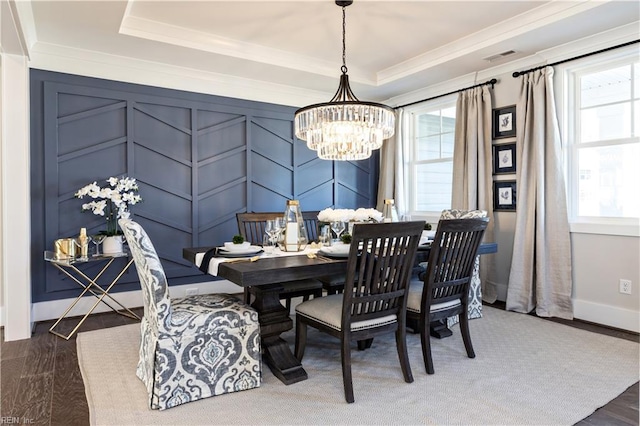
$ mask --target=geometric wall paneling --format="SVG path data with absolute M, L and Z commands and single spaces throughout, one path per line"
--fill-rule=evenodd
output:
M 368 183 L 370 179 L 371 171 L 367 166 L 369 164 L 361 162 L 344 161 L 337 164 L 336 169 L 336 178 L 339 184 L 341 184 L 355 188 L 362 192 L 364 190 L 368 190 Z M 367 193 L 362 195 L 368 195 Z
M 295 140 L 296 148 L 296 156 L 295 160 L 296 164 L 301 165 L 301 166 L 306 165 L 310 162 L 319 163 L 327 163 L 332 164 L 332 162 L 328 162 L 324 160 L 319 159 L 315 150 L 312 150 L 307 147 L 306 142 L 296 138 Z
M 114 104 L 104 107 L 97 108 L 61 117 L 58 118 L 58 132 L 57 136 L 58 142 L 58 155 L 63 155 L 75 152 L 84 148 L 89 148 L 101 143 L 107 143 L 111 141 L 125 142 L 126 130 L 126 102 L 118 102 Z M 96 128 L 100 128 L 102 133 L 96 133 Z M 73 97 L 69 96 L 67 100 L 74 101 Z
M 254 184 L 251 186 L 252 198 L 252 207 L 247 208 L 248 211 L 256 211 L 254 212 L 269 211 L 271 212 L 276 211 L 284 211 L 286 206 L 286 202 L 288 199 L 292 199 L 292 196 L 288 196 L 277 193 L 270 189 L 258 184 Z
M 337 191 L 337 197 L 336 208 L 341 208 L 356 209 L 363 206 L 368 199 L 366 196 L 360 194 L 356 189 L 352 188 L 342 185 L 338 184 Z
M 321 187 L 332 190 L 334 176 L 333 175 L 333 163 L 328 161 L 317 159 L 317 161 L 310 161 L 297 168 L 296 186 L 297 192 L 302 196 L 306 195 L 306 193 L 314 189 Z
M 239 182 L 220 186 L 214 190 L 212 190 L 198 196 L 198 209 L 197 211 L 200 222 L 197 231 L 199 233 L 205 232 L 210 228 L 219 225 L 220 222 L 226 220 L 225 218 L 233 216 L 235 221 L 235 213 L 243 210 L 246 205 L 246 179 L 243 179 Z
M 133 142 L 146 148 L 156 151 L 157 153 L 178 161 L 191 162 L 191 132 L 190 128 L 179 127 L 157 117 L 150 115 L 149 112 L 143 112 L 136 108 L 133 113 Z M 181 109 L 181 112 L 191 113 L 190 109 Z
M 342 208 L 356 208 L 363 205 L 366 201 L 375 200 L 373 175 L 371 166 L 371 162 L 360 161 L 356 162 L 346 161 L 336 163 L 336 187 L 337 207 Z M 372 155 L 372 158 L 377 158 L 377 155 Z M 376 206 L 374 201 L 371 206 Z
M 287 198 L 293 198 L 293 171 L 291 165 L 279 163 L 256 152 L 252 152 L 251 159 L 252 169 L 253 173 L 252 177 L 253 189 L 256 185 L 274 193 L 274 196 L 281 196 Z M 282 209 L 284 212 L 284 204 Z
M 327 182 L 299 195 L 300 205 L 303 211 L 311 211 L 322 210 L 333 205 L 334 191 L 332 182 Z
M 251 120 L 249 144 L 250 148 L 251 178 L 249 189 L 249 203 L 246 208 L 247 211 L 284 211 L 286 200 L 295 198 L 294 189 L 294 176 L 292 128 L 291 117 L 281 119 L 251 116 Z
M 293 152 L 292 141 L 288 134 L 282 135 L 274 132 L 265 127 L 254 122 L 251 127 L 251 133 L 252 139 L 251 150 L 256 153 L 276 163 L 290 168 L 293 164 Z
M 246 116 L 234 116 L 223 122 L 203 127 L 202 123 L 198 122 L 197 141 L 197 157 L 198 161 L 202 161 L 218 155 L 220 155 L 232 150 L 246 147 Z M 217 114 L 216 117 L 220 118 Z
M 92 234 L 104 229 L 104 218 L 80 210 L 84 201 L 74 197 L 75 191 L 94 180 L 103 186 L 109 176 L 128 175 L 137 179 L 143 201 L 132 208 L 133 217 L 144 226 L 153 241 L 171 285 L 211 279 L 182 259 L 182 247 L 219 245 L 237 233 L 236 213 L 247 211 L 284 211 L 286 199 L 299 199 L 304 210 L 320 210 L 327 207 L 372 207 L 374 203 L 378 156 L 357 163 L 324 161 L 293 136 L 293 107 L 200 94 L 31 69 L 31 192 L 32 302 L 75 297 L 80 288 L 42 260 L 42 251 L 52 249 L 55 238 L 75 236 L 83 226 Z M 135 269 L 131 268 L 116 286 L 115 291 L 139 290 Z

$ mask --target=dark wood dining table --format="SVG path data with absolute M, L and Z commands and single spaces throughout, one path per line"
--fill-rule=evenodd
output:
M 347 258 L 310 257 L 303 255 L 262 257 L 257 261 L 223 262 L 218 265 L 217 276 L 228 280 L 242 287 L 248 287 L 254 298 L 252 305 L 258 313 L 261 330 L 263 358 L 275 376 L 288 385 L 307 379 L 307 373 L 291 351 L 289 343 L 279 336 L 293 328 L 293 322 L 288 312 L 282 304 L 279 296 L 287 282 L 336 274 L 347 273 Z M 197 255 L 208 251 L 211 247 L 183 248 L 183 258 L 195 264 Z M 498 249 L 496 243 L 482 243 L 479 254 L 495 253 Z M 429 246 L 420 246 L 418 253 L 418 259 L 422 256 L 428 256 Z
M 248 287 L 254 298 L 252 305 L 258 312 L 261 329 L 263 357 L 273 374 L 286 384 L 292 384 L 307 379 L 307 373 L 293 354 L 287 342 L 279 336 L 293 327 L 293 322 L 284 306 L 281 304 L 279 296 L 287 282 L 335 274 L 346 273 L 347 259 L 322 257 L 310 258 L 304 255 L 264 257 L 254 262 L 249 261 L 239 262 L 224 262 L 219 264 L 217 276 L 224 278 L 242 287 Z M 183 257 L 195 264 L 197 254 L 205 252 L 211 247 L 183 248 Z

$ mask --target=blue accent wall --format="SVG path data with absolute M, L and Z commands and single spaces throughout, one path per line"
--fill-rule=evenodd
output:
M 303 210 L 320 210 L 327 207 L 350 208 L 375 206 L 378 169 L 378 153 L 361 162 L 331 162 L 321 160 L 293 135 L 293 107 L 152 87 L 33 69 L 31 73 L 31 197 L 32 302 L 74 297 L 81 291 L 80 287 L 43 260 L 43 251 L 52 249 L 54 239 L 77 236 L 81 227 L 86 227 L 91 235 L 105 228 L 104 218 L 80 210 L 83 202 L 73 194 L 84 185 L 96 181 L 103 186 L 108 177 L 124 175 L 137 178 L 143 202 L 132 207 L 133 218 L 141 223 L 153 241 L 171 285 L 210 280 L 182 258 L 182 247 L 219 245 L 237 233 L 235 213 L 247 211 L 284 211 L 286 199 L 299 199 Z M 115 291 L 138 290 L 139 286 L 135 269 L 131 268 L 116 285 Z M 103 262 L 83 265 L 88 275 L 94 276 Z

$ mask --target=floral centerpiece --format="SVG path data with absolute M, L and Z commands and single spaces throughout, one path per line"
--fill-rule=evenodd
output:
M 82 211 L 92 210 L 93 214 L 106 217 L 107 229 L 99 232 L 109 237 L 123 234 L 118 228 L 117 221 L 120 218 L 129 218 L 130 214 L 128 210 L 129 205 L 134 205 L 143 200 L 138 193 L 138 187 L 136 179 L 127 177 L 111 177 L 106 180 L 109 186 L 101 187 L 95 181 L 85 186 L 76 192 L 75 196 L 81 199 L 87 196 L 94 200 L 82 205 Z
M 328 208 L 319 212 L 318 219 L 321 222 L 325 222 L 329 223 L 337 221 L 348 222 L 383 222 L 383 213 L 373 208 L 358 208 L 357 210 L 349 209 L 334 209 Z
M 347 230 L 348 235 L 352 235 L 353 225 L 358 222 L 382 222 L 384 217 L 381 212 L 373 208 L 358 208 L 357 210 L 349 209 L 334 209 L 328 208 L 319 212 L 318 217 L 318 222 L 329 224 L 331 230 L 335 233 L 337 238 L 341 238 L 341 229 L 333 229 L 333 222 L 344 222 L 348 223 Z

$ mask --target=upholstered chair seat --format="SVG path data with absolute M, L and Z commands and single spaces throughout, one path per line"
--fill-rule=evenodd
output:
M 260 331 L 257 312 L 237 298 L 226 294 L 199 295 L 173 300 L 169 298 L 168 285 L 161 263 L 149 238 L 143 228 L 134 221 L 122 219 L 118 222 L 124 233 L 133 256 L 140 281 L 144 300 L 144 316 L 141 322 L 141 343 L 136 374 L 147 387 L 150 408 L 162 410 L 212 396 L 260 387 L 262 378 Z

